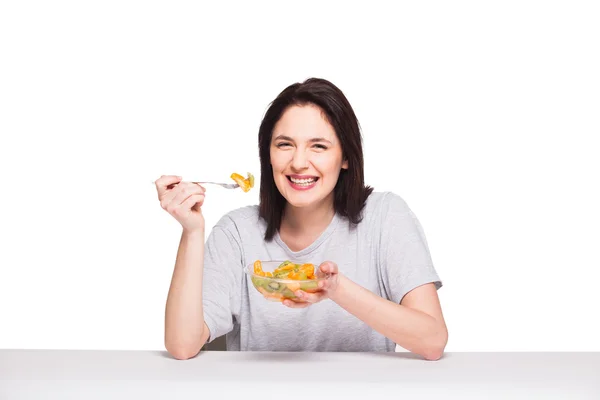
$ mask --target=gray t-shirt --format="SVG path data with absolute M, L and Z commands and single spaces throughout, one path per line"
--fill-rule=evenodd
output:
M 206 241 L 203 287 L 204 316 L 211 333 L 210 342 L 226 333 L 227 350 L 259 351 L 395 351 L 394 343 L 330 300 L 320 302 L 303 309 L 291 309 L 280 303 L 266 300 L 254 287 L 242 269 L 257 260 L 292 260 L 314 264 L 316 268 L 324 261 L 336 262 L 341 274 L 374 293 L 395 303 L 400 303 L 404 295 L 418 286 L 433 282 L 438 290 L 442 285 L 433 265 L 426 239 L 420 223 L 402 198 L 392 192 L 373 192 L 369 197 L 363 211 L 363 221 L 353 228 L 347 219 L 336 214 L 326 230 L 309 247 L 297 252 L 291 251 L 278 235 L 270 243 L 263 240 L 267 223 L 258 216 L 258 205 L 243 207 L 230 212 L 221 218 L 214 227 Z

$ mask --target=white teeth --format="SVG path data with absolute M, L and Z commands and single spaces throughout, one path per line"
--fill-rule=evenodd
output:
M 291 181 L 296 184 L 307 185 L 313 183 L 315 180 L 315 178 L 303 179 L 299 179 L 291 178 L 290 176 Z

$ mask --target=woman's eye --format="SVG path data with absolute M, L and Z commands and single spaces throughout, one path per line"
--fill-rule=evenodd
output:
M 288 143 L 283 142 L 278 144 L 275 146 L 279 148 L 291 145 Z
M 327 147 L 321 144 L 316 144 L 313 146 L 319 149 L 326 150 L 327 148 Z

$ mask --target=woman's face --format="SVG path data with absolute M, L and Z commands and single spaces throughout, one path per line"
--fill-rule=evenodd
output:
M 280 119 L 274 126 L 270 149 L 270 155 L 275 184 L 282 195 L 293 207 L 308 207 L 320 204 L 332 194 L 342 168 L 348 169 L 347 161 L 343 160 L 342 149 L 334 129 L 327 121 L 322 113 L 321 109 L 313 105 L 292 106 L 285 111 Z

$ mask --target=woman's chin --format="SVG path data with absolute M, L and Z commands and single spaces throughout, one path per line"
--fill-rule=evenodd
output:
M 294 201 L 290 202 L 288 202 L 291 207 L 296 208 L 308 208 L 314 205 L 316 203 L 305 201 L 306 202 Z
M 311 199 L 305 198 L 300 198 L 303 196 L 301 196 L 286 194 L 285 198 L 289 206 L 291 206 L 295 208 L 300 208 L 307 207 L 314 203 Z
M 320 193 L 314 192 L 310 194 L 306 192 L 302 193 L 291 193 L 287 192 L 285 196 L 287 202 L 291 207 L 298 208 L 313 208 L 323 204 L 323 203 L 327 197 L 323 198 Z
M 316 203 L 316 199 L 314 195 L 310 195 L 307 193 L 290 192 L 289 190 L 285 193 L 284 197 L 289 205 L 295 208 L 302 208 L 309 207 Z

